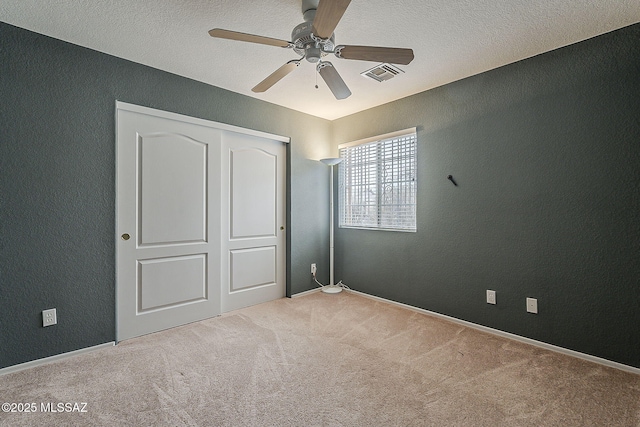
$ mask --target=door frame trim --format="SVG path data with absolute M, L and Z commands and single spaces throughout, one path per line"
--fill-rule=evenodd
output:
M 251 129 L 245 128 L 237 126 L 184 115 L 177 113 L 170 112 L 132 104 L 116 100 L 116 121 L 117 119 L 117 110 L 129 111 L 177 121 L 209 127 L 225 131 L 229 131 L 282 142 L 289 144 L 292 138 Z M 116 128 L 117 130 L 117 121 Z

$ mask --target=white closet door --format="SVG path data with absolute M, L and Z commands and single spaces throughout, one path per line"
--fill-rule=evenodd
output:
M 223 155 L 222 170 L 222 291 L 221 296 L 222 312 L 229 311 L 283 297 L 285 293 L 285 163 L 286 150 L 283 142 L 225 131 L 222 136 Z
M 116 300 L 116 336 L 118 341 L 218 315 L 220 311 L 220 188 L 221 130 L 165 117 L 118 109 L 117 114 L 117 187 Z
M 238 308 L 283 297 L 285 293 L 285 142 L 289 139 L 278 136 L 117 102 L 116 227 L 116 340 L 121 340 L 211 317 Z

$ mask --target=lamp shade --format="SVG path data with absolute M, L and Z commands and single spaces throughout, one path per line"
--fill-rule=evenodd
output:
M 329 166 L 333 166 L 338 164 L 344 160 L 341 158 L 326 158 L 319 160 L 323 163 Z

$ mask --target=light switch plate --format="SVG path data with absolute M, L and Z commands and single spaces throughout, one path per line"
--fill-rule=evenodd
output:
M 492 290 L 487 290 L 486 293 L 486 302 L 489 304 L 496 304 L 496 291 Z
M 526 304 L 527 312 L 537 314 L 538 310 L 537 299 L 533 298 L 526 298 Z

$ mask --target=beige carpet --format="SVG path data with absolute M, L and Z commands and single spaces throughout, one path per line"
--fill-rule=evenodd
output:
M 295 299 L 284 299 L 244 309 L 212 319 L 127 341 L 116 346 L 0 377 L 0 401 L 5 402 L 37 402 L 38 413 L 0 413 L 0 426 L 102 425 L 107 426 L 588 426 L 640 426 L 640 376 L 515 342 L 353 294 L 328 295 L 319 293 Z M 87 402 L 85 413 L 41 413 L 40 403 Z

